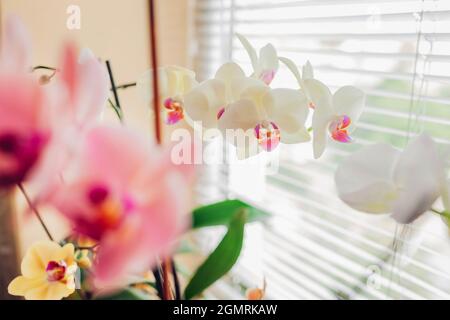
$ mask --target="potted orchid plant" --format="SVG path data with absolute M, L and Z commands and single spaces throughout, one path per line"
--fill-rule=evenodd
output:
M 78 52 L 74 44 L 63 47 L 59 67 L 31 67 L 30 44 L 26 30 L 17 18 L 8 19 L 1 45 L 0 68 L 0 188 L 7 190 L 19 189 L 26 198 L 30 211 L 40 222 L 48 237 L 28 248 L 21 263 L 21 272 L 9 284 L 8 293 L 28 299 L 193 299 L 230 271 L 241 253 L 246 223 L 266 219 L 270 215 L 236 198 L 190 209 L 189 193 L 195 174 L 193 165 L 173 163 L 171 149 L 153 144 L 129 127 L 103 124 L 101 118 L 104 106 L 110 105 L 122 121 L 123 115 L 118 99 L 117 89 L 136 85 L 147 102 L 157 105 L 154 116 L 169 126 L 183 121 L 213 131 L 212 136 L 219 136 L 233 146 L 239 160 L 275 150 L 279 144 L 299 144 L 312 141 L 314 158 L 321 157 L 328 142 L 349 143 L 365 103 L 365 94 L 355 87 L 345 86 L 332 93 L 327 86 L 315 78 L 312 65 L 307 61 L 300 72 L 293 60 L 279 56 L 271 44 L 264 46 L 258 53 L 243 35 L 236 35 L 248 53 L 253 69 L 249 76 L 235 62 L 227 62 L 220 67 L 213 78 L 199 83 L 194 72 L 178 66 L 158 67 L 146 72 L 133 84 L 116 87 L 109 62 L 105 65 L 89 50 Z M 430 137 L 422 136 L 412 142 L 403 153 L 387 145 L 370 146 L 355 153 L 344 162 L 335 175 L 340 198 L 352 207 L 369 213 L 390 213 L 398 223 L 409 223 L 428 210 L 441 195 L 448 211 L 432 209 L 447 218 L 450 210 L 448 184 L 443 163 Z M 217 246 L 196 270 L 180 281 L 180 271 L 173 258 L 183 250 L 179 240 L 189 232 L 215 226 L 225 226 L 227 231 Z M 72 232 L 63 239 L 55 239 L 39 212 L 44 207 L 52 207 L 71 224 Z M 270 86 L 282 62 L 299 83 L 296 89 L 274 88 Z M 263 299 L 264 289 L 254 289 L 247 296 L 252 299 Z M 52 75 L 37 77 L 33 71 L 41 68 L 50 69 Z M 28 189 L 36 190 L 32 198 Z M 112 90 L 115 102 L 109 98 Z

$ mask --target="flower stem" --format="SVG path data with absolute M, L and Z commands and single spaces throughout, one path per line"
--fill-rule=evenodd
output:
M 432 208 L 429 210 L 445 218 L 450 219 L 450 213 L 445 211 L 440 211 L 433 208 Z
M 106 63 L 107 68 L 110 80 L 111 86 L 112 86 L 111 90 L 112 90 L 115 102 L 115 106 L 116 108 L 113 107 L 116 111 L 116 113 L 117 113 L 116 107 L 119 110 L 120 110 L 120 114 L 119 118 L 122 123 L 123 121 L 123 114 L 122 109 L 120 103 L 119 97 L 117 92 L 113 75 L 111 65 L 109 60 L 107 60 Z M 112 105 L 111 101 L 109 100 L 111 105 Z
M 123 118 L 121 110 L 113 103 L 111 99 L 108 98 L 108 101 L 110 105 L 113 109 L 115 112 L 121 123 L 123 123 Z
M 45 224 L 39 212 L 31 200 L 28 194 L 25 189 L 21 183 L 19 183 L 18 186 L 20 190 L 24 196 L 25 200 L 26 200 L 28 205 L 35 215 L 39 221 L 44 230 L 48 237 L 51 241 L 54 241 L 54 239 L 51 234 L 49 230 Z
M 169 275 L 171 271 L 170 263 L 170 259 L 164 259 L 162 263 L 163 289 L 163 299 L 166 300 L 173 300 L 173 296 L 172 295 L 170 282 Z
M 135 82 L 131 83 L 128 83 L 116 86 L 115 88 L 118 89 L 127 89 L 127 88 L 136 86 L 138 84 Z M 113 88 L 110 89 L 113 91 Z
M 171 269 L 174 281 L 175 293 L 175 299 L 177 300 L 181 300 L 181 293 L 179 280 L 178 276 L 174 259 L 172 258 L 170 262 L 171 262 Z
M 33 66 L 32 71 L 41 70 L 39 69 L 48 70 L 56 71 L 59 70 L 53 67 L 51 67 L 40 65 L 34 67 Z
M 153 104 L 153 110 L 155 115 L 154 120 L 154 131 L 157 144 L 161 145 L 162 141 L 162 133 L 160 119 L 160 110 L 159 83 L 158 68 L 157 43 L 156 20 L 155 7 L 154 0 L 148 0 L 149 18 L 150 49 L 151 55 L 152 78 Z
M 158 294 L 158 295 L 162 300 L 163 298 L 163 290 L 161 272 L 160 267 L 158 262 L 158 264 L 152 271 L 155 279 L 155 283 Z

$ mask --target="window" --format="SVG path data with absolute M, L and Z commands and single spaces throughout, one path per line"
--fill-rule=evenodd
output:
M 230 281 L 219 283 L 211 293 L 221 297 L 238 298 L 242 295 L 241 286 L 261 286 L 263 276 L 267 281 L 267 299 L 395 299 L 450 298 L 450 253 L 449 230 L 438 215 L 426 214 L 412 225 L 400 226 L 388 217 L 367 215 L 351 210 L 337 198 L 333 178 L 336 167 L 345 156 L 364 145 L 376 142 L 387 142 L 403 149 L 409 138 L 422 131 L 429 132 L 444 152 L 450 145 L 450 1 L 426 0 L 305 0 L 301 1 L 227 0 L 218 1 L 198 0 L 196 12 L 196 70 L 200 79 L 210 78 L 221 63 L 233 59 L 250 72 L 250 62 L 244 50 L 233 34 L 237 32 L 244 34 L 258 48 L 270 42 L 277 48 L 279 55 L 289 57 L 301 65 L 310 60 L 319 78 L 333 89 L 346 85 L 354 85 L 364 90 L 368 96 L 365 110 L 355 134 L 355 142 L 347 145 L 334 144 L 320 160 L 313 160 L 311 145 L 283 146 L 280 151 L 279 170 L 274 174 L 264 174 L 264 164 L 258 167 L 238 164 L 208 170 L 217 172 L 215 183 L 224 195 L 243 198 L 271 212 L 273 216 L 266 224 L 248 226 L 245 252 Z M 282 66 L 271 86 L 295 86 L 294 77 Z

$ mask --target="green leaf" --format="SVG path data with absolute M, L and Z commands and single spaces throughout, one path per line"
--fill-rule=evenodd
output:
M 227 233 L 214 251 L 209 256 L 203 264 L 199 267 L 187 286 L 184 294 L 186 299 L 190 299 L 196 296 L 227 273 L 233 266 L 236 262 L 240 254 L 242 247 L 244 235 L 244 227 L 247 219 L 249 208 L 245 208 L 239 210 L 234 216 L 229 224 Z
M 247 209 L 247 220 L 250 222 L 263 219 L 269 216 L 269 214 L 253 207 L 246 203 L 236 199 L 237 200 L 227 200 L 209 205 L 208 205 L 194 209 L 193 214 L 193 229 L 211 226 L 228 225 L 238 210 Z
M 127 288 L 123 290 L 108 296 L 99 296 L 94 299 L 96 300 L 149 300 L 149 297 L 138 290 L 134 288 Z

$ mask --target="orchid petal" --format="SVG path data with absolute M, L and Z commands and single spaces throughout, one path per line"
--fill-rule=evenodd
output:
M 88 48 L 84 48 L 82 49 L 81 49 L 79 54 L 78 63 L 82 64 L 83 63 L 92 59 L 96 59 L 96 58 L 92 50 Z
M 49 261 L 53 260 L 55 252 L 59 251 L 61 248 L 56 242 L 46 241 L 40 241 L 32 246 L 27 252 L 21 264 L 21 271 L 24 276 L 30 278 L 41 276 L 45 270 L 46 266 Z
M 84 175 L 91 177 L 99 177 L 100 181 L 104 180 L 106 176 L 113 180 L 109 181 L 111 184 L 124 185 L 135 179 L 137 175 L 142 175 L 139 168 L 145 167 L 145 163 L 149 150 L 141 147 L 145 144 L 142 137 L 130 129 L 118 130 L 113 127 L 99 126 L 89 131 L 85 140 L 85 144 L 80 155 L 80 171 Z M 137 142 L 133 145 L 127 145 L 131 136 Z M 122 164 L 127 162 L 127 167 Z M 109 173 L 114 171 L 114 176 Z
M 109 82 L 106 67 L 98 61 L 98 59 L 93 55 L 89 58 L 86 56 L 80 59 L 81 62 L 78 65 L 80 78 L 79 98 L 78 102 L 80 107 L 78 111 L 78 120 L 82 123 L 87 123 L 96 119 L 99 117 L 104 107 L 109 95 Z
M 257 75 L 265 84 L 269 85 L 273 79 L 273 78 L 278 70 L 279 66 L 279 62 L 277 54 L 275 47 L 271 44 L 268 44 L 262 48 L 261 47 L 258 63 L 258 70 L 254 71 L 259 73 Z
M 445 182 L 445 174 L 444 165 L 440 158 L 436 145 L 428 135 L 422 134 L 416 138 L 409 144 L 401 155 L 397 163 L 394 174 L 394 180 L 401 191 L 400 197 L 396 202 L 391 216 L 399 223 L 406 224 L 412 222 L 422 214 L 430 209 L 432 205 L 440 195 L 442 187 Z
M 307 93 L 308 97 L 314 104 L 316 109 L 315 112 L 316 114 L 318 112 L 322 114 L 330 114 L 328 115 L 334 114 L 333 105 L 333 97 L 330 90 L 326 85 L 319 81 L 314 79 L 307 79 L 303 81 L 305 88 L 304 88 Z
M 215 79 L 223 81 L 226 91 L 226 96 L 227 100 L 231 101 L 237 94 L 233 92 L 233 84 L 242 80 L 247 79 L 244 72 L 238 64 L 231 62 L 230 63 L 226 63 L 221 66 L 218 70 L 215 75 Z
M 224 112 L 220 118 L 218 122 L 218 126 L 220 130 L 224 132 L 228 129 L 241 129 L 245 131 L 249 130 L 253 130 L 254 128 L 261 120 L 259 116 L 257 107 L 252 99 L 246 98 L 237 101 L 231 104 L 226 107 Z
M 364 92 L 354 87 L 350 86 L 344 86 L 337 90 L 333 96 L 333 104 L 336 114 L 340 116 L 344 115 L 349 117 L 351 121 L 352 125 L 349 129 L 350 132 L 354 129 L 354 125 L 359 119 L 362 113 L 365 102 L 365 96 Z
M 314 73 L 313 68 L 310 62 L 308 60 L 304 66 L 303 65 L 302 72 L 302 78 L 306 80 L 307 79 L 314 79 Z
M 247 39 L 247 38 L 242 35 L 238 33 L 236 33 L 236 35 L 239 40 L 248 54 L 250 58 L 252 66 L 255 71 L 258 69 L 258 57 L 255 49 L 254 48 Z
M 266 45 L 260 50 L 259 63 L 261 70 L 278 70 L 279 66 L 279 62 L 276 49 L 273 45 L 269 43 L 269 44 Z
M 231 102 L 241 99 L 244 92 L 253 87 L 259 87 L 268 89 L 268 87 L 261 81 L 257 79 L 249 77 L 242 77 L 240 78 L 236 78 L 230 85 L 230 89 L 229 96 L 227 92 L 227 99 Z M 263 90 L 265 89 L 260 89 Z
M 241 92 L 240 98 L 243 99 L 249 99 L 254 103 L 257 108 L 258 109 L 261 120 L 266 120 L 262 118 L 266 115 L 265 113 L 267 112 L 264 107 L 264 102 L 267 102 L 267 99 L 271 99 L 272 98 L 269 94 L 270 92 L 270 88 L 264 85 L 252 85 L 245 88 L 246 89 Z M 272 105 L 269 102 L 268 106 Z
M 189 91 L 198 84 L 195 78 L 195 73 L 188 69 L 177 66 L 167 66 L 158 68 L 159 86 L 159 97 L 161 102 L 168 98 L 175 98 Z M 137 80 L 137 88 L 143 98 L 145 103 L 150 103 L 153 99 L 152 83 L 153 83 L 153 70 L 148 70 Z
M 312 79 L 308 79 L 304 81 L 310 97 L 315 106 L 315 109 L 312 120 L 313 134 L 313 152 L 316 159 L 322 155 L 325 149 L 328 137 L 328 124 L 333 119 L 332 98 L 331 93 L 325 85 L 319 81 Z
M 173 66 L 167 66 L 163 68 L 163 72 L 166 74 L 168 82 L 168 91 L 166 94 L 170 97 L 176 97 L 189 91 L 198 84 L 195 79 L 195 73 L 188 69 L 181 67 L 171 65 Z
M 215 78 L 221 80 L 225 83 L 227 84 L 231 83 L 234 79 L 242 77 L 245 77 L 245 74 L 241 67 L 237 64 L 233 62 L 229 62 L 224 64 L 216 71 Z
M 17 276 L 8 286 L 8 293 L 12 295 L 19 296 L 25 296 L 29 300 L 35 300 L 36 297 L 32 296 L 29 296 L 28 292 L 33 292 L 37 288 L 47 287 L 48 283 L 44 275 L 39 278 L 31 278 L 23 276 Z
M 255 126 L 261 121 L 258 112 L 257 107 L 253 101 L 249 99 L 241 99 L 232 104 L 227 106 L 224 112 L 218 121 L 218 126 L 227 141 L 237 147 L 238 157 L 240 159 L 246 158 L 259 152 L 258 143 L 254 131 Z
M 68 97 L 68 106 L 71 110 L 64 110 L 65 115 L 72 113 L 72 118 L 69 117 L 70 121 L 75 121 L 76 124 L 85 125 L 94 122 L 100 115 L 107 100 L 109 93 L 109 82 L 107 72 L 105 66 L 99 62 L 97 58 L 93 55 L 88 55 L 84 53 L 80 60 L 78 58 L 76 48 L 70 44 L 65 47 L 60 76 L 64 87 L 67 91 Z
M 25 27 L 21 21 L 17 16 L 10 16 L 7 20 L 4 37 L 1 48 L 1 67 L 14 72 L 23 72 L 28 70 L 31 66 L 31 42 L 30 37 Z
M 376 144 L 360 149 L 352 154 L 342 162 L 335 174 L 335 181 L 339 197 L 344 202 L 351 207 L 357 210 L 369 213 L 390 213 L 397 195 L 397 190 L 392 177 L 394 168 L 397 160 L 400 155 L 400 151 L 387 144 Z
M 204 82 L 199 85 L 184 96 L 184 105 L 187 115 L 194 121 L 201 121 L 203 127 L 210 128 L 217 127 L 217 115 L 220 109 L 226 106 L 225 86 L 224 82 L 216 79 L 212 79 Z
M 305 142 L 310 140 L 310 136 L 305 127 L 305 122 L 309 111 L 305 97 L 299 90 L 285 89 L 273 89 L 265 98 L 264 104 L 270 120 L 277 124 L 281 131 L 281 143 L 298 143 Z M 269 95 L 272 99 L 267 99 Z

